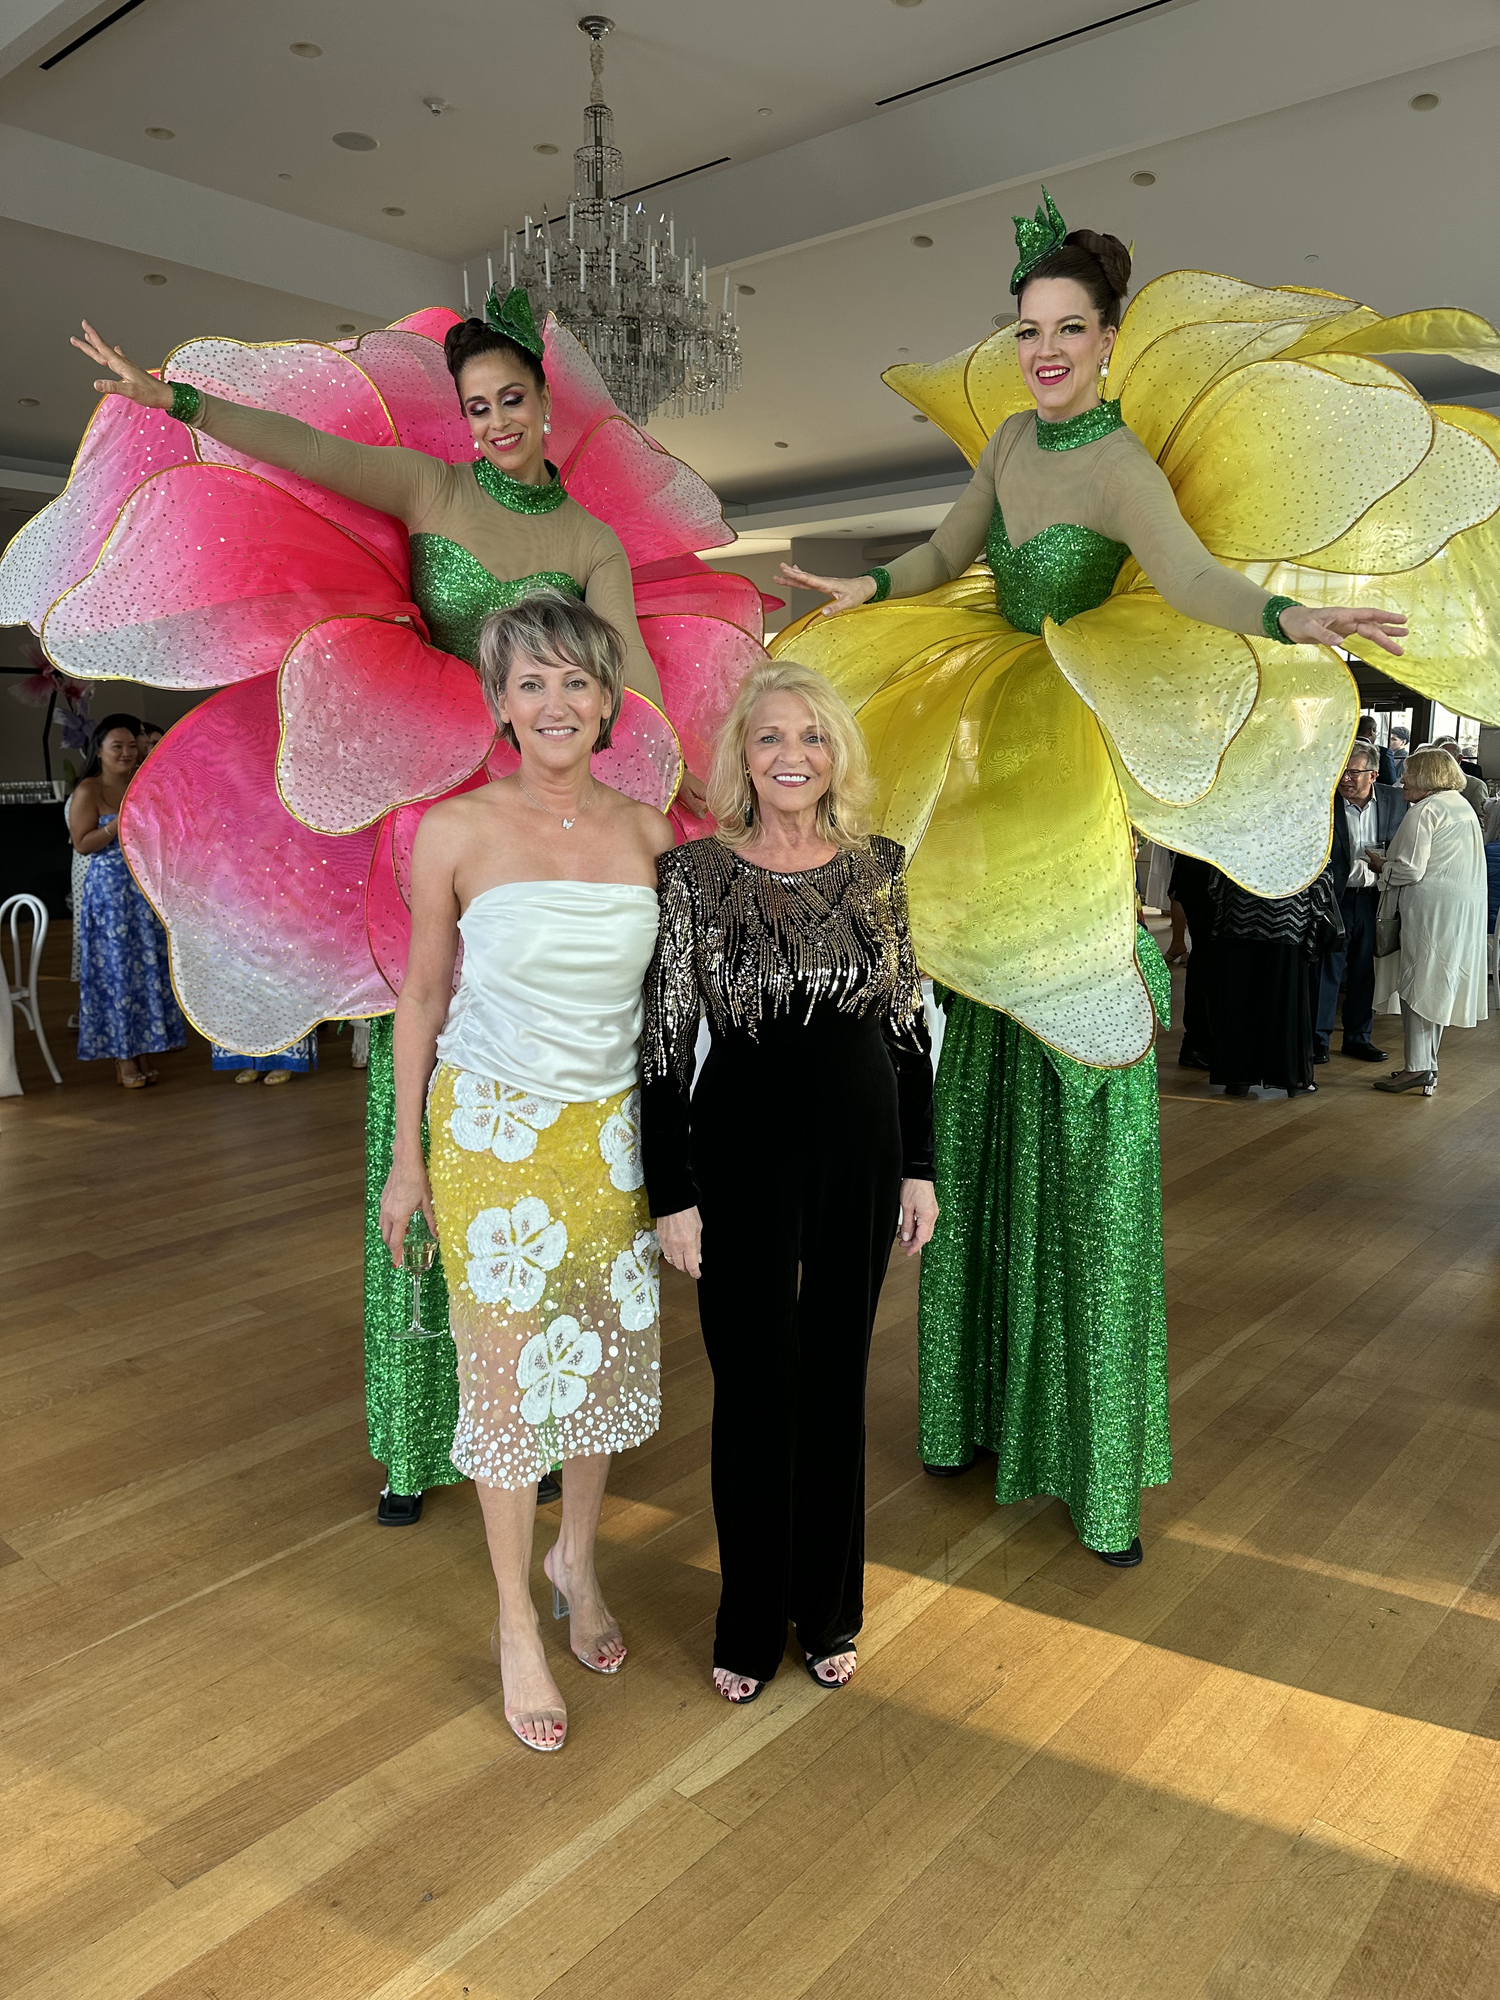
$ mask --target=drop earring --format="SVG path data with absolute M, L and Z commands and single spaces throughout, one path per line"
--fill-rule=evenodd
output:
M 550 418 L 544 418 L 543 429 L 544 436 L 550 435 L 551 429 Z

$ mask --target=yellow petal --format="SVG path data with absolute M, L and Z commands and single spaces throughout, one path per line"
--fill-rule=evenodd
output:
M 1260 324 L 1281 326 L 1292 339 L 1300 337 L 1300 330 L 1316 323 L 1328 326 L 1373 321 L 1378 317 L 1350 301 L 1326 293 L 1298 288 L 1263 289 L 1219 274 L 1179 269 L 1144 285 L 1127 308 L 1111 359 L 1106 392 L 1111 397 L 1123 396 L 1135 366 L 1152 346 L 1165 335 L 1184 328 L 1234 323 L 1250 328 Z M 1186 403 L 1164 414 L 1168 431 L 1186 407 Z
M 1252 709 L 1260 684 L 1256 657 L 1248 638 L 1183 617 L 1152 591 L 1118 594 L 1058 626 L 1048 619 L 1043 632 L 1056 664 L 1098 717 L 1136 783 L 1155 798 L 1179 807 L 1203 796 L 1213 782 L 1226 749 Z
M 1500 372 L 1500 331 L 1479 315 L 1462 309 L 1445 307 L 1423 309 L 1387 318 L 1372 316 L 1360 326 L 1343 328 L 1334 323 L 1309 330 L 1296 352 L 1313 354 L 1336 349 L 1355 354 L 1437 353 L 1495 372 Z
M 882 380 L 945 431 L 972 464 L 976 463 L 991 435 L 1009 415 L 1035 406 L 1021 374 L 1013 326 L 1007 326 L 969 349 L 936 364 L 904 363 L 883 371 Z
M 1231 561 L 1272 561 L 1329 545 L 1348 530 L 1374 503 L 1412 473 L 1430 450 L 1434 426 L 1426 405 L 1398 378 L 1378 365 L 1331 357 L 1325 365 L 1273 360 L 1236 370 L 1201 397 L 1179 427 L 1162 461 L 1186 519 L 1213 553 Z M 1350 369 L 1360 369 L 1365 379 L 1342 379 Z
M 1329 546 L 1299 557 L 1307 567 L 1361 576 L 1409 570 L 1429 560 L 1455 535 L 1488 519 L 1500 508 L 1500 457 L 1462 422 L 1449 421 L 1446 411 L 1435 410 L 1432 449 L 1409 477 L 1375 503 L 1348 531 Z
M 1328 648 L 1283 646 L 1253 638 L 1261 676 L 1261 693 L 1244 725 L 1227 749 L 1217 778 L 1206 797 L 1185 807 L 1171 807 L 1140 789 L 1116 752 L 1116 767 L 1132 822 L 1149 838 L 1169 848 L 1206 859 L 1253 893 L 1270 898 L 1288 895 L 1305 886 L 1325 865 L 1330 844 L 1332 796 L 1359 718 L 1359 695 L 1347 668 Z

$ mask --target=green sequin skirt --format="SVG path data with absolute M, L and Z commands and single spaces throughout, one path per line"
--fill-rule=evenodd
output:
M 919 1442 L 925 1463 L 959 1465 L 981 1447 L 997 1455 L 996 1501 L 1005 1505 L 1045 1493 L 1065 1501 L 1084 1545 L 1106 1551 L 1126 1549 L 1138 1531 L 1141 1489 L 1170 1478 L 1157 1082 L 1154 1050 L 1128 1069 L 1100 1072 L 1055 1056 L 1020 1025 L 976 1002 L 952 998 L 936 1087 L 936 1184 L 941 1220 L 922 1261 L 919 1330 Z
M 373 1457 L 385 1467 L 391 1491 L 409 1496 L 465 1478 L 449 1459 L 458 1418 L 456 1352 L 451 1336 L 425 1341 L 404 1341 L 390 1337 L 410 1323 L 411 1279 L 393 1266 L 379 1227 L 380 1198 L 391 1167 L 394 1135 L 393 1014 L 372 1019 L 367 1077 L 364 1332 L 368 1434 Z M 440 1259 L 421 1281 L 421 1324 L 430 1328 L 448 1326 L 449 1301 Z

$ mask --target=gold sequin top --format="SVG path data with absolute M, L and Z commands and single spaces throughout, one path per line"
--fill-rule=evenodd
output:
M 870 1034 L 880 1037 L 895 1073 L 904 1177 L 932 1178 L 931 1057 L 923 995 L 908 926 L 903 848 L 877 835 L 863 849 L 842 851 L 823 866 L 794 873 L 768 872 L 713 838 L 692 841 L 659 857 L 660 932 L 645 987 L 643 1145 L 653 1214 L 671 1214 L 697 1201 L 688 1164 L 691 1092 L 700 1015 L 706 1015 L 717 1053 L 728 1052 L 742 1069 L 748 1093 L 757 1075 L 805 1058 L 813 1078 L 841 1060 L 841 1044 L 868 1050 Z

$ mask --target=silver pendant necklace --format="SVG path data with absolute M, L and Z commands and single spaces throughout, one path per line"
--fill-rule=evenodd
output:
M 571 817 L 558 814 L 563 830 L 571 830 L 577 818 L 593 804 L 597 786 L 596 784 L 584 802 Z M 517 772 L 517 783 L 532 805 L 552 817 L 555 810 L 545 806 L 532 794 L 522 778 Z

